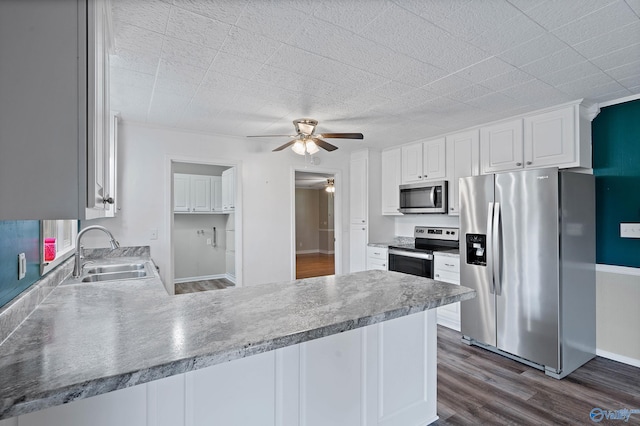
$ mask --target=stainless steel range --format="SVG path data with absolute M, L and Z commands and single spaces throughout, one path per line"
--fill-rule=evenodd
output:
M 433 252 L 459 248 L 459 232 L 458 228 L 441 228 L 420 226 L 416 226 L 414 230 L 415 244 L 389 246 L 389 270 L 420 276 L 428 278 L 433 278 Z

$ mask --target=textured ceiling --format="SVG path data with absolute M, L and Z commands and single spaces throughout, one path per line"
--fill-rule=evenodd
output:
M 340 147 L 395 145 L 582 98 L 594 103 L 640 94 L 640 0 L 247 0 L 112 0 L 115 48 L 111 60 L 112 108 L 120 112 L 123 119 L 227 135 L 292 134 L 292 119 L 310 117 L 319 120 L 317 132 L 363 132 L 365 141 L 330 140 Z M 286 138 L 264 140 L 275 147 L 285 142 Z

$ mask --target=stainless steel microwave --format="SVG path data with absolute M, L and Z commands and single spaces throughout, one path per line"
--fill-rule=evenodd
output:
M 423 182 L 411 184 L 400 185 L 400 207 L 398 211 L 404 214 L 417 214 L 438 213 L 442 214 L 447 213 L 447 181 L 435 181 L 433 182 Z

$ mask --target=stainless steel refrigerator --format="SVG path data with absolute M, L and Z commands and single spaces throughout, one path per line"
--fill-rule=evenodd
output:
M 461 330 L 464 342 L 478 345 L 542 369 L 550 376 L 562 378 L 595 356 L 595 176 L 549 168 L 464 178 L 460 179 L 460 217 L 461 285 L 475 289 L 478 297 L 461 303 Z

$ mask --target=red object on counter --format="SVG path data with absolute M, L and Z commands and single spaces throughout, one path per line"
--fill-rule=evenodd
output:
M 45 261 L 49 262 L 54 260 L 56 256 L 56 239 L 54 238 L 45 238 L 44 243 L 44 255 Z

